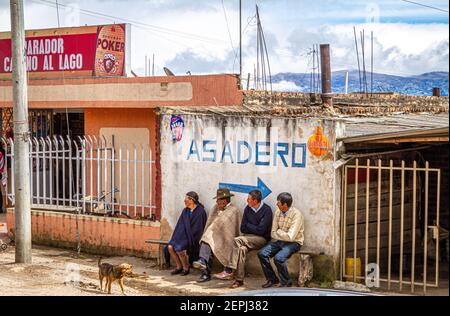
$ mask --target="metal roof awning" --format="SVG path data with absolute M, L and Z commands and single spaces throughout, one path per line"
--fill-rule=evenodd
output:
M 337 141 L 345 144 L 364 143 L 376 143 L 380 144 L 385 143 L 396 143 L 439 142 L 449 142 L 449 126 L 440 128 L 419 129 L 395 132 L 382 133 L 349 137 L 338 138 Z

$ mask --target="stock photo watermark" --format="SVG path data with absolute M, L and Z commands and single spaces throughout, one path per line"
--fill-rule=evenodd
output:
M 64 284 L 69 285 L 69 284 L 78 287 L 80 286 L 80 280 L 81 282 L 80 273 L 80 265 L 75 263 L 67 263 L 65 269 L 65 277 Z
M 373 3 L 368 3 L 365 10 L 366 12 L 366 23 L 369 24 L 376 24 L 380 23 L 381 14 L 381 10 L 379 5 L 376 3 L 371 2 Z
M 371 263 L 367 265 L 365 271 L 366 271 L 365 282 L 365 283 L 368 288 L 379 288 L 380 286 L 380 270 L 379 266 L 375 263 Z

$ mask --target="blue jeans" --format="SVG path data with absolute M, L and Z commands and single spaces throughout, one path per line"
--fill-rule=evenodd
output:
M 301 247 L 298 243 L 294 242 L 275 241 L 271 241 L 258 252 L 258 256 L 265 276 L 268 281 L 277 281 L 278 279 L 270 263 L 270 258 L 274 257 L 274 261 L 280 278 L 281 284 L 284 286 L 292 284 L 289 275 L 286 262 L 294 253 L 299 251 Z

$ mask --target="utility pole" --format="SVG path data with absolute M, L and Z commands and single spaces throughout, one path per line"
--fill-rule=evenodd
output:
M 240 46 L 239 51 L 240 57 L 240 89 L 243 89 L 242 80 L 242 0 L 239 0 L 239 40 Z
M 31 242 L 31 220 L 30 197 L 30 176 L 29 153 L 29 136 L 27 86 L 27 77 L 25 47 L 24 15 L 23 0 L 10 0 L 11 24 L 12 52 L 13 67 L 12 78 L 13 88 L 14 146 L 14 155 L 15 159 L 14 176 L 16 180 L 14 185 L 15 199 L 15 263 L 32 263 Z

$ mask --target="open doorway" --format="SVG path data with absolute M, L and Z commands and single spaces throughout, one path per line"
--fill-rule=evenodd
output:
M 72 110 L 68 111 L 63 110 L 61 111 L 54 111 L 53 114 L 54 135 L 66 137 L 69 135 L 71 139 L 76 139 L 80 136 L 84 136 L 84 111 L 76 111 Z

